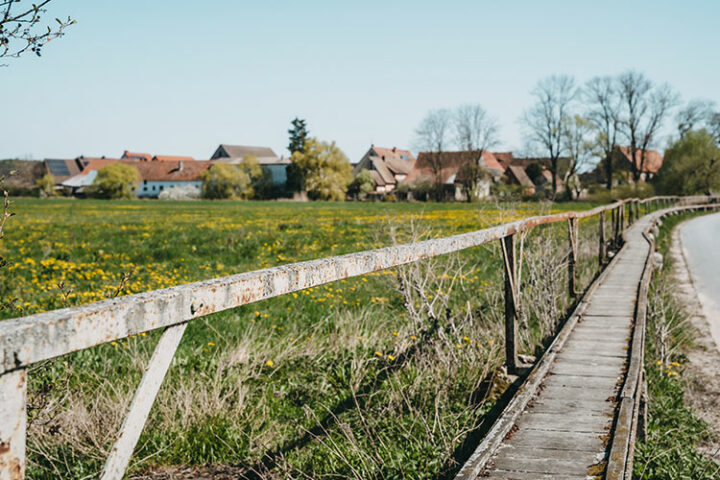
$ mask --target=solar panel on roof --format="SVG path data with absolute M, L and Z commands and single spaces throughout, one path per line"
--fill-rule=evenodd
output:
M 63 160 L 48 160 L 47 162 L 51 175 L 64 176 L 70 175 L 70 172 L 65 161 Z

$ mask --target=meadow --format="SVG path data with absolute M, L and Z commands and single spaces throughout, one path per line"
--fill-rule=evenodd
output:
M 138 478 L 177 478 L 188 467 L 211 472 L 230 469 L 232 478 L 450 478 L 481 433 L 508 384 L 501 368 L 503 347 L 502 258 L 498 244 L 491 244 L 434 260 L 330 284 L 205 317 L 190 323 L 135 452 L 128 475 Z M 98 201 L 17 199 L 0 253 L 9 261 L 0 280 L 3 319 L 272 266 L 478 229 L 532 215 L 590 207 L 586 204 L 429 204 L 343 203 Z M 29 369 L 29 478 L 94 478 L 100 470 L 158 335 L 155 331 L 63 357 Z M 567 235 L 565 223 L 536 229 L 526 238 L 522 300 L 533 307 L 521 310 L 520 349 L 523 354 L 538 355 L 572 303 L 567 293 Z M 580 222 L 580 286 L 585 287 L 597 272 L 597 219 Z

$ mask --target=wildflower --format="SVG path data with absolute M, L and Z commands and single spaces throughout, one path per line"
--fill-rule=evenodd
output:
M 368 281 L 367 278 L 363 277 L 361 280 L 364 282 L 367 282 Z
M 394 336 L 398 336 L 398 332 L 397 331 L 393 331 L 392 334 Z
M 395 357 L 392 355 L 388 354 L 387 356 L 388 360 L 393 361 L 395 360 Z
M 110 345 L 114 346 L 118 346 L 118 343 L 114 341 L 110 343 L 112 344 Z
M 489 339 L 488 342 L 489 345 L 491 345 L 495 342 L 491 339 Z
M 459 349 L 463 348 L 462 347 L 462 346 L 459 342 L 457 345 L 458 350 Z
M 375 354 L 376 356 L 381 357 L 383 356 L 382 352 L 378 351 L 376 351 Z
M 409 338 L 413 341 L 416 341 L 417 340 L 417 336 L 413 335 Z
M 471 343 L 470 338 L 468 336 L 464 336 L 463 339 L 465 341 L 468 343 Z
M 267 360 L 265 363 L 266 366 L 269 367 L 273 367 L 274 365 L 274 364 L 273 360 Z
M 207 345 L 211 347 L 212 347 L 216 346 L 216 344 L 212 342 L 208 342 L 208 344 Z

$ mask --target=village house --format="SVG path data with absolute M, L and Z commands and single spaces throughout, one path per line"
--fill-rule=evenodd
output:
M 210 167 L 210 162 L 190 160 L 178 161 L 163 160 L 152 162 L 143 162 L 133 165 L 138 169 L 141 179 L 137 192 L 138 197 L 156 197 L 165 190 L 175 187 L 191 187 L 196 188 L 199 193 L 202 187 L 201 174 Z
M 664 159 L 660 153 L 654 150 L 644 150 L 644 163 L 643 160 L 643 150 L 636 149 L 634 163 L 631 158 L 632 154 L 630 147 L 618 146 L 613 151 L 613 165 L 615 172 L 620 173 L 625 181 L 630 184 L 634 183 L 632 172 L 633 172 L 633 162 L 636 168 L 640 173 L 640 181 L 649 182 L 655 177 L 662 166 Z
M 405 180 L 414 167 L 416 160 L 412 153 L 408 150 L 397 149 L 396 147 L 391 148 L 377 147 L 372 145 L 358 163 L 354 165 L 353 172 L 354 177 L 363 170 L 368 170 L 371 174 L 375 183 L 374 193 L 378 194 L 382 194 L 391 192 L 396 189 L 397 185 Z
M 475 151 L 435 152 L 420 152 L 414 167 L 405 180 L 408 184 L 416 184 L 423 181 L 431 183 L 436 188 L 442 188 L 442 195 L 446 198 L 462 201 L 468 200 L 468 193 L 475 198 L 483 198 L 489 196 L 491 184 L 499 182 L 504 174 L 504 169 L 493 153 L 486 150 L 479 150 Z M 477 166 L 485 170 L 486 176 L 468 191 L 469 180 L 465 177 L 471 169 L 466 167 Z
M 287 168 L 290 163 L 289 158 L 282 157 L 278 157 L 272 149 L 268 147 L 266 147 L 220 144 L 210 158 L 210 162 L 238 164 L 247 156 L 255 156 L 263 171 L 267 173 L 271 179 L 274 187 L 279 188 L 284 188 L 287 182 Z
M 199 175 L 210 167 L 210 163 L 206 161 L 196 161 L 189 157 L 154 156 L 133 154 L 126 151 L 121 159 L 79 157 L 71 161 L 67 160 L 61 161 L 46 160 L 46 164 L 58 174 L 55 180 L 60 187 L 67 189 L 74 195 L 82 195 L 85 188 L 93 183 L 100 169 L 108 165 L 119 163 L 131 166 L 138 170 L 140 177 L 140 183 L 136 191 L 137 197 L 157 197 L 161 192 L 174 187 L 192 187 L 200 190 L 202 183 Z M 73 175 L 59 175 L 72 169 Z M 189 160 L 171 160 L 170 158 L 191 159 Z

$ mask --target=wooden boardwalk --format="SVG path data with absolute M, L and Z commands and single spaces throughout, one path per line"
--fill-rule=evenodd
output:
M 617 400 L 627 372 L 638 290 L 651 246 L 642 234 L 651 224 L 651 215 L 642 218 L 625 233 L 625 244 L 595 289 L 585 301 L 585 308 L 554 358 L 530 400 L 515 419 L 513 426 L 481 469 L 466 465 L 457 477 L 462 479 L 479 478 L 515 480 L 605 478 L 605 467 L 610 453 L 609 440 L 619 408 Z

